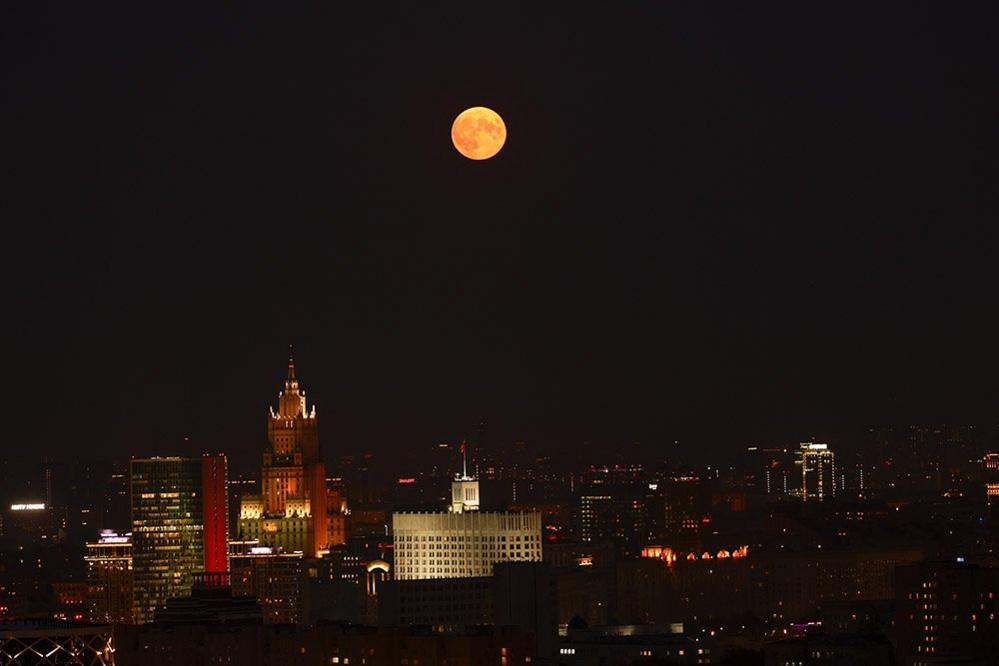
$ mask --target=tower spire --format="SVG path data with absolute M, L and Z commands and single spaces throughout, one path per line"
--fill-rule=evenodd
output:
M 462 460 L 463 466 L 462 479 L 468 479 L 467 470 L 467 463 L 466 444 L 464 440 L 461 445 Z
M 296 380 L 293 352 L 293 345 L 289 343 L 288 373 L 287 378 L 289 382 Z

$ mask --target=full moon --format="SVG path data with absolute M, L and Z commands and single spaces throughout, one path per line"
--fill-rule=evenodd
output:
M 475 160 L 483 160 L 488 159 L 496 155 L 504 145 L 506 138 L 506 127 L 501 117 L 494 111 L 485 107 L 472 107 L 460 113 L 454 121 L 451 131 L 451 135 L 453 143 L 458 152 L 467 158 Z

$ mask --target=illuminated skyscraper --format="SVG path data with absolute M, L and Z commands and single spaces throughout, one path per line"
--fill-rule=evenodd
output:
M 244 495 L 240 508 L 239 533 L 243 540 L 257 540 L 261 546 L 277 547 L 286 552 L 303 551 L 308 557 L 316 557 L 332 543 L 342 543 L 344 536 L 343 524 L 345 505 L 338 494 L 332 494 L 327 490 L 324 464 L 320 455 L 316 408 L 307 409 L 305 391 L 300 389 L 293 358 L 289 358 L 284 390 L 279 393 L 277 412 L 271 409 L 268 421 L 268 444 L 263 455 L 260 495 Z
M 152 621 L 156 608 L 170 598 L 190 595 L 193 574 L 208 571 L 227 572 L 228 508 L 225 490 L 227 470 L 225 455 L 217 454 L 194 458 L 166 458 L 132 459 L 131 464 L 131 490 L 133 585 L 132 619 L 138 624 Z
M 834 453 L 829 449 L 827 444 L 811 443 L 801 443 L 799 447 L 797 464 L 801 466 L 802 483 L 801 490 L 801 497 L 803 501 L 815 500 L 822 501 L 836 496 L 836 474 Z

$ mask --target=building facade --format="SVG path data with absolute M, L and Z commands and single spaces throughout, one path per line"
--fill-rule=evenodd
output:
M 541 515 L 537 513 L 523 513 L 467 511 L 463 512 L 415 513 L 397 513 L 393 515 L 395 579 L 402 580 L 488 576 L 492 575 L 493 563 L 506 561 L 533 562 L 542 560 Z
M 301 551 L 309 557 L 317 557 L 332 544 L 342 543 L 345 535 L 344 520 L 346 504 L 338 493 L 332 493 L 327 489 L 324 464 L 320 454 L 316 408 L 307 409 L 306 397 L 297 380 L 294 361 L 290 357 L 284 388 L 279 394 L 277 410 L 271 409 L 268 421 L 268 443 L 263 455 L 260 493 L 243 495 L 239 516 L 239 536 L 245 540 L 257 540 L 261 546 L 275 547 L 287 552 Z
M 90 621 L 99 624 L 130 623 L 132 615 L 133 573 L 131 533 L 121 535 L 109 530 L 104 530 L 97 542 L 87 542 L 86 547 L 87 596 L 88 616 Z
M 156 608 L 170 598 L 186 596 L 190 593 L 193 574 L 212 570 L 223 572 L 227 570 L 227 545 L 219 556 L 217 543 L 227 544 L 227 497 L 225 492 L 226 462 L 224 454 L 192 458 L 171 457 L 167 458 L 133 459 L 131 463 L 131 490 L 133 593 L 132 613 L 134 623 L 152 622 Z M 224 491 L 218 492 L 219 483 Z
M 924 562 L 898 567 L 896 571 L 895 620 L 896 651 L 904 664 L 920 665 L 946 659 L 978 659 L 986 663 L 997 663 L 999 659 L 999 569 L 971 564 L 959 559 L 948 562 Z
M 600 485 L 590 485 L 583 488 L 579 494 L 578 525 L 579 540 L 584 543 L 611 541 L 626 553 L 636 553 L 651 540 L 651 531 L 649 527 L 649 502 L 648 484 L 643 482 Z
M 306 622 L 308 611 L 308 572 L 307 561 L 301 551 L 286 553 L 272 547 L 250 545 L 230 554 L 232 595 L 236 596 L 255 597 L 261 606 L 265 624 L 298 624 Z
M 803 501 L 821 501 L 834 498 L 836 494 L 836 477 L 835 454 L 829 449 L 827 444 L 817 443 L 800 443 L 796 462 L 801 468 L 801 497 Z

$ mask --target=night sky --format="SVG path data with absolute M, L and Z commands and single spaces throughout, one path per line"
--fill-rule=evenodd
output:
M 751 442 L 835 436 L 876 423 L 999 422 L 999 237 L 999 58 L 996 3 L 678 3 L 437 3 L 320 3 L 236 3 L 233 9 L 33 2 L 0 8 L 3 253 L 5 447 L 62 458 L 224 450 L 237 460 L 256 461 L 265 441 L 265 414 L 282 381 L 289 342 L 295 345 L 300 378 L 319 411 L 326 456 L 377 449 L 390 456 L 470 434 L 481 415 L 495 444 L 519 439 L 554 453 L 591 441 L 591 459 L 635 453 L 715 457 Z M 510 129 L 506 147 L 491 161 L 472 162 L 456 154 L 448 133 L 455 114 L 475 104 L 497 109 Z

